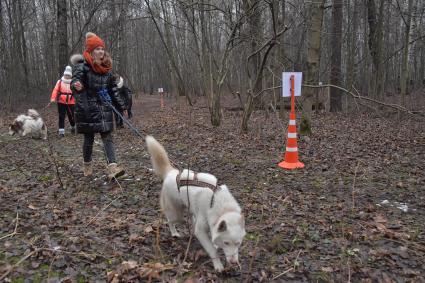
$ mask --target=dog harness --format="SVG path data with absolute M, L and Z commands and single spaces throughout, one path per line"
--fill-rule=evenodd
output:
M 212 207 L 214 203 L 214 198 L 216 191 L 220 190 L 220 186 L 217 185 L 217 182 L 214 184 L 210 182 L 200 180 L 198 176 L 198 173 L 192 171 L 186 170 L 182 171 L 184 172 L 179 172 L 176 176 L 176 180 L 177 186 L 179 193 L 181 187 L 190 186 L 199 187 L 206 188 L 204 187 L 211 189 L 213 192 L 212 199 L 211 197 L 210 207 Z M 190 176 L 190 179 L 182 179 L 185 178 L 189 178 Z M 205 174 L 207 173 L 203 173 L 201 174 Z M 193 178 L 192 176 L 193 173 Z

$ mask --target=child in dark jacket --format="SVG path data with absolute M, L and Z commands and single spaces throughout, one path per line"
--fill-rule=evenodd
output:
M 84 164 L 83 170 L 86 177 L 92 175 L 92 154 L 94 138 L 95 133 L 100 133 L 103 143 L 107 159 L 108 169 L 108 176 L 110 179 L 119 177 L 126 172 L 117 165 L 116 161 L 114 144 L 112 139 L 113 123 L 113 109 L 107 104 L 114 103 L 120 111 L 125 110 L 125 104 L 118 93 L 116 84 L 111 71 L 112 67 L 112 60 L 109 54 L 104 50 L 105 45 L 102 39 L 93 33 L 90 32 L 86 34 L 86 48 L 83 55 L 72 55 L 71 62 L 75 65 L 71 82 L 71 88 L 74 94 L 76 100 L 75 113 L 76 129 L 78 133 L 84 134 L 83 154 Z
M 130 89 L 126 86 L 124 85 L 124 81 L 122 77 L 118 75 L 115 75 L 114 77 L 116 81 L 119 95 L 124 102 L 127 112 L 128 118 L 131 119 L 133 115 L 132 112 L 132 93 Z M 123 127 L 123 122 L 122 118 L 118 114 L 114 112 L 115 117 L 116 125 L 119 129 Z M 120 113 L 122 117 L 123 116 L 123 112 L 121 111 Z

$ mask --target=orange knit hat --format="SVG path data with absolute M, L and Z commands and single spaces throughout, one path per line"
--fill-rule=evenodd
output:
M 88 32 L 86 35 L 86 51 L 89 53 L 91 53 L 95 48 L 100 46 L 104 48 L 105 48 L 105 44 L 103 40 L 95 34 L 91 32 Z

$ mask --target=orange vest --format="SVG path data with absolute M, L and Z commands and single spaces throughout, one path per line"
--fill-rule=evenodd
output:
M 72 92 L 70 88 L 70 83 L 66 83 L 62 81 L 62 79 L 58 80 L 52 92 L 50 100 L 58 103 L 67 104 L 71 104 L 71 105 L 75 104 L 75 100 L 73 96 L 72 97 Z

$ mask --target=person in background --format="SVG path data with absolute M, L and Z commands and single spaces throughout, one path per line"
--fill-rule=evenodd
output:
M 114 77 L 117 84 L 118 90 L 118 92 L 122 100 L 124 101 L 127 112 L 128 118 L 131 119 L 133 115 L 132 114 L 132 93 L 130 89 L 126 86 L 124 85 L 124 81 L 122 77 L 116 74 Z M 117 128 L 122 128 L 123 126 L 123 121 L 119 114 L 114 112 L 116 124 Z M 123 116 L 123 112 L 120 112 L 121 116 Z
M 75 123 L 74 118 L 75 100 L 73 96 L 70 88 L 70 84 L 72 76 L 72 69 L 70 66 L 66 66 L 62 78 L 58 80 L 52 92 L 49 105 L 56 102 L 58 110 L 59 118 L 59 128 L 58 133 L 60 138 L 65 137 L 65 116 L 67 115 L 69 122 L 71 126 L 71 133 L 75 135 Z
M 112 74 L 112 60 L 109 54 L 105 50 L 105 44 L 103 40 L 94 33 L 90 32 L 86 34 L 86 48 L 82 55 L 77 54 L 71 57 L 71 61 L 74 65 L 73 74 L 71 82 L 71 88 L 76 99 L 76 103 L 75 116 L 77 133 L 84 133 L 83 154 L 84 163 L 83 170 L 85 176 L 89 176 L 93 174 L 92 163 L 92 156 L 94 137 L 96 133 L 100 134 L 102 139 L 107 162 L 108 176 L 110 180 L 118 177 L 124 175 L 125 171 L 117 163 L 112 135 L 113 127 L 113 111 L 110 105 L 111 102 L 117 105 L 119 111 L 125 110 L 125 105 L 117 90 L 117 86 Z

